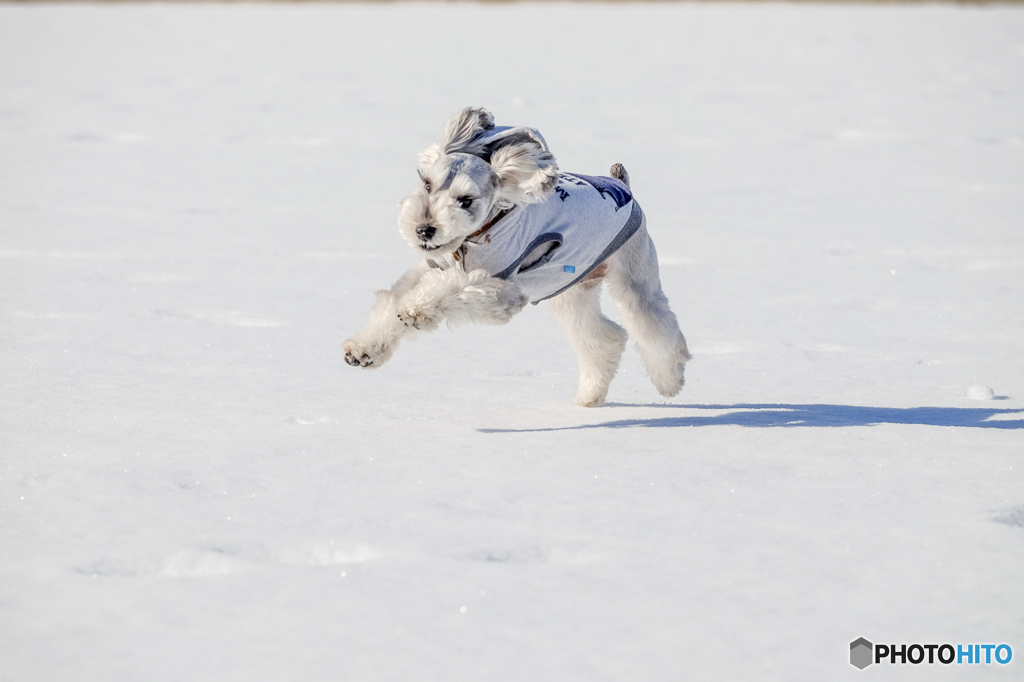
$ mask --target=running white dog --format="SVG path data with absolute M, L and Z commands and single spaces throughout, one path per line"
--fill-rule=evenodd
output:
M 691 354 L 662 290 L 655 248 L 647 232 L 644 215 L 632 196 L 626 171 L 619 163 L 611 168 L 611 178 L 562 173 L 539 132 L 528 128 L 495 127 L 492 115 L 484 109 L 466 108 L 449 122 L 440 140 L 420 154 L 420 186 L 400 204 L 398 223 L 404 239 L 427 258 L 400 278 L 390 290 L 379 291 L 368 325 L 343 344 L 347 364 L 358 367 L 379 368 L 393 355 L 404 335 L 416 330 L 434 331 L 442 321 L 505 324 L 528 303 L 551 299 L 551 308 L 579 356 L 580 388 L 574 402 L 585 407 L 603 403 L 629 336 L 633 337 L 653 384 L 663 396 L 675 396 L 684 385 L 684 367 Z M 606 318 L 600 310 L 600 285 L 605 278 L 627 329 Z

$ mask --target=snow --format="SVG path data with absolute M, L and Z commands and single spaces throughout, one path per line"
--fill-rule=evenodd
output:
M 981 384 L 977 384 L 970 387 L 967 392 L 968 397 L 974 400 L 994 400 L 995 394 L 992 388 Z
M 463 4 L 0 5 L 0 680 L 832 680 L 862 673 L 848 663 L 849 641 L 1011 644 L 1012 664 L 985 666 L 999 680 L 1017 676 L 1024 651 L 1024 461 L 1024 305 L 1024 10 L 1007 6 L 707 4 Z M 566 170 L 601 175 L 616 161 L 626 165 L 661 256 L 663 283 L 695 355 L 681 396 L 661 400 L 630 350 L 604 408 L 575 408 L 576 360 L 543 303 L 506 326 L 447 329 L 405 345 L 387 367 L 365 372 L 344 365 L 339 344 L 365 321 L 375 289 L 389 285 L 415 258 L 395 230 L 395 204 L 415 184 L 414 161 L 450 114 L 469 104 L 490 107 L 500 123 L 538 127 Z M 943 678 L 964 673 L 958 666 L 922 665 L 875 673 Z M 975 386 L 991 387 L 993 400 L 977 402 Z

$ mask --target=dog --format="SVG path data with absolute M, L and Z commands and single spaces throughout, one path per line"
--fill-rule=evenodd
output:
M 597 406 L 604 402 L 630 335 L 634 340 L 651 381 L 664 397 L 676 396 L 684 385 L 684 368 L 691 355 L 662 288 L 655 247 L 647 232 L 645 216 L 632 196 L 627 172 L 621 164 L 613 165 L 608 178 L 562 173 L 541 134 L 528 127 L 496 127 L 490 111 L 468 107 L 449 121 L 439 141 L 419 154 L 419 186 L 398 206 L 399 233 L 424 259 L 387 290 L 377 292 L 368 324 L 343 344 L 346 362 L 354 367 L 377 368 L 388 362 L 407 333 L 436 330 L 442 322 L 506 324 L 529 303 L 550 299 L 550 307 L 579 357 L 579 390 L 573 401 L 580 406 Z M 625 329 L 601 314 L 599 289 L 605 280 L 622 317 Z

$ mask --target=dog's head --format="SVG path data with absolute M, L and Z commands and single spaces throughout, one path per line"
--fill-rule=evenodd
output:
M 419 185 L 400 205 L 398 218 L 400 233 L 414 249 L 423 254 L 442 254 L 457 249 L 467 237 L 481 228 L 498 211 L 517 205 L 539 202 L 551 195 L 557 183 L 557 163 L 538 134 L 526 128 L 496 129 L 491 114 L 483 109 L 467 108 L 450 120 L 440 140 L 420 154 Z

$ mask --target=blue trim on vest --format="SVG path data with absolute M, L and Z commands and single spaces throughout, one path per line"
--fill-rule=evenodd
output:
M 617 205 L 616 211 L 630 202 L 633 198 L 629 189 L 620 181 L 615 179 L 602 176 L 598 177 L 569 173 L 569 175 L 580 179 L 591 185 L 600 193 L 603 199 L 605 194 L 610 195 Z
M 506 279 L 513 273 L 532 251 L 544 243 L 557 242 L 560 247 L 563 241 L 562 235 L 558 233 L 548 232 L 536 237 L 518 258 L 509 266 L 504 270 L 494 276 L 500 279 Z M 547 254 L 549 260 L 553 250 Z
M 564 292 L 582 280 L 622 246 L 639 228 L 643 221 L 643 214 L 638 204 L 634 200 L 631 215 L 621 230 L 595 261 L 572 282 L 556 292 L 532 302 L 535 304 L 554 297 Z

